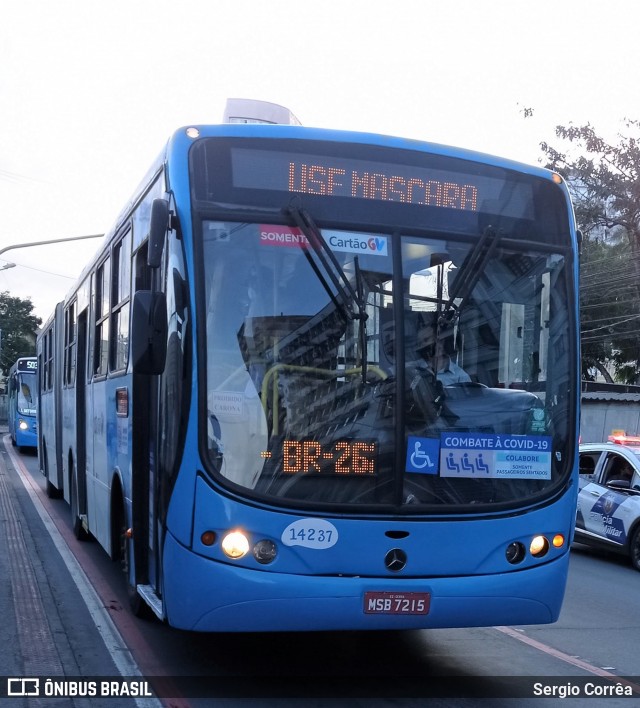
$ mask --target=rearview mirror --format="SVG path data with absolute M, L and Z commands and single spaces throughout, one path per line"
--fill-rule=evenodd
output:
M 169 202 L 164 199 L 158 198 L 153 200 L 151 209 L 150 220 L 149 242 L 147 258 L 147 263 L 150 268 L 159 268 L 161 264 L 165 240 L 169 225 Z
M 607 487 L 614 489 L 625 490 L 630 489 L 631 484 L 629 480 L 617 479 L 612 479 L 607 482 Z

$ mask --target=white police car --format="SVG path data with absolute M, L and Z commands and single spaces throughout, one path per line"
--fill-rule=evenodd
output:
M 579 445 L 579 466 L 580 476 L 575 541 L 629 555 L 634 568 L 640 571 L 640 437 L 620 436 L 609 436 L 610 443 L 587 443 Z

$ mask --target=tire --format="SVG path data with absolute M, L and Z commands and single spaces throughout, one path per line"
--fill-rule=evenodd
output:
M 640 571 L 640 524 L 635 529 L 632 536 L 629 548 L 629 551 L 631 562 L 635 570 Z
M 84 541 L 88 539 L 88 535 L 82 523 L 79 512 L 78 500 L 77 476 L 72 466 L 70 473 L 71 480 L 70 491 L 70 497 L 71 519 L 73 533 L 77 540 Z
M 45 451 L 44 458 L 44 474 L 46 482 L 46 494 L 48 498 L 53 499 L 60 498 L 61 496 L 60 490 L 59 490 L 50 482 L 49 475 L 49 471 L 48 458 Z
M 55 486 L 54 486 L 47 477 L 46 482 L 46 494 L 48 498 L 53 499 L 59 498 L 59 493 Z

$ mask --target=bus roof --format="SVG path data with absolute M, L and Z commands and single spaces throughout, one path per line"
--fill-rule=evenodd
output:
M 464 148 L 390 135 L 365 132 L 309 127 L 297 125 L 273 125 L 253 123 L 251 124 L 220 124 L 184 126 L 174 131 L 167 145 L 167 155 L 173 143 L 182 145 L 182 138 L 221 137 L 279 138 L 350 143 L 387 147 L 393 149 L 423 152 L 477 162 L 553 180 L 554 172 L 546 168 Z
M 529 175 L 558 183 L 566 190 L 563 180 L 551 170 L 468 149 L 395 136 L 355 131 L 307 127 L 296 124 L 284 124 L 248 123 L 197 124 L 183 126 L 175 130 L 153 162 L 129 200 L 120 212 L 97 249 L 94 257 L 83 270 L 64 301 L 74 292 L 103 250 L 108 247 L 112 237 L 123 221 L 139 202 L 155 175 L 159 174 L 163 166 L 172 156 L 185 151 L 193 140 L 204 137 L 237 137 L 311 140 L 387 147 L 391 149 L 420 152 L 471 161 Z M 48 324 L 48 319 L 43 328 Z

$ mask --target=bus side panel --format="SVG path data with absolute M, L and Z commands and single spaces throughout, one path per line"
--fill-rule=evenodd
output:
M 56 438 L 55 433 L 54 396 L 51 391 L 39 391 L 38 410 L 39 462 L 41 473 L 46 475 L 47 473 L 52 484 L 59 489 L 58 480 L 58 472 L 56 464 L 56 456 L 57 452 L 55 442 Z
M 62 464 L 62 449 L 61 445 L 62 435 L 61 413 L 62 399 L 62 366 L 63 312 L 62 303 L 58 303 L 51 319 L 39 336 L 36 343 L 38 362 L 37 432 L 40 470 L 54 488 L 61 490 L 65 487 Z
M 15 419 L 16 397 L 15 364 L 10 367 L 7 382 L 8 389 L 7 404 L 7 417 L 9 433 L 13 444 L 16 445 L 16 423 Z
M 70 504 L 70 470 L 71 460 L 75 460 L 76 455 L 75 450 L 75 419 L 76 415 L 75 396 L 75 388 L 64 388 L 61 395 L 62 403 L 62 413 L 61 462 L 62 462 L 61 473 L 63 478 L 64 496 L 65 500 Z
M 15 395 L 14 390 L 15 386 L 13 370 L 13 367 L 10 368 L 8 379 L 7 413 L 8 428 L 12 443 L 16 445 L 16 426 L 14 409 L 15 411 Z
M 105 535 L 104 531 L 105 521 L 103 517 L 105 510 L 100 502 L 101 495 L 100 488 L 107 484 L 106 423 L 106 380 L 92 382 L 87 388 L 86 466 L 87 518 L 90 532 L 99 542 L 105 548 L 109 547 L 109 543 L 105 546 Z
M 64 490 L 64 479 L 62 461 L 62 412 L 63 370 L 64 322 L 64 314 L 63 303 L 58 303 L 55 310 L 54 345 L 52 399 L 51 422 L 47 421 L 48 429 L 52 440 L 48 443 L 51 447 L 51 455 L 49 459 L 49 475 L 51 483 L 59 490 Z
M 87 464 L 87 514 L 90 531 L 108 553 L 112 553 L 111 544 L 111 495 L 114 476 L 121 478 L 125 499 L 129 492 L 129 433 L 128 418 L 118 416 L 116 392 L 120 388 L 127 388 L 128 379 L 122 376 L 114 376 L 91 385 L 92 406 L 91 410 L 92 436 L 87 446 L 92 447 L 92 465 Z
M 39 394 L 38 414 L 37 419 L 38 427 L 40 467 L 40 471 L 46 476 L 54 487 L 59 488 L 58 474 L 58 470 L 56 462 L 57 453 L 55 427 L 55 416 L 54 412 L 55 402 L 55 394 L 50 391 Z

